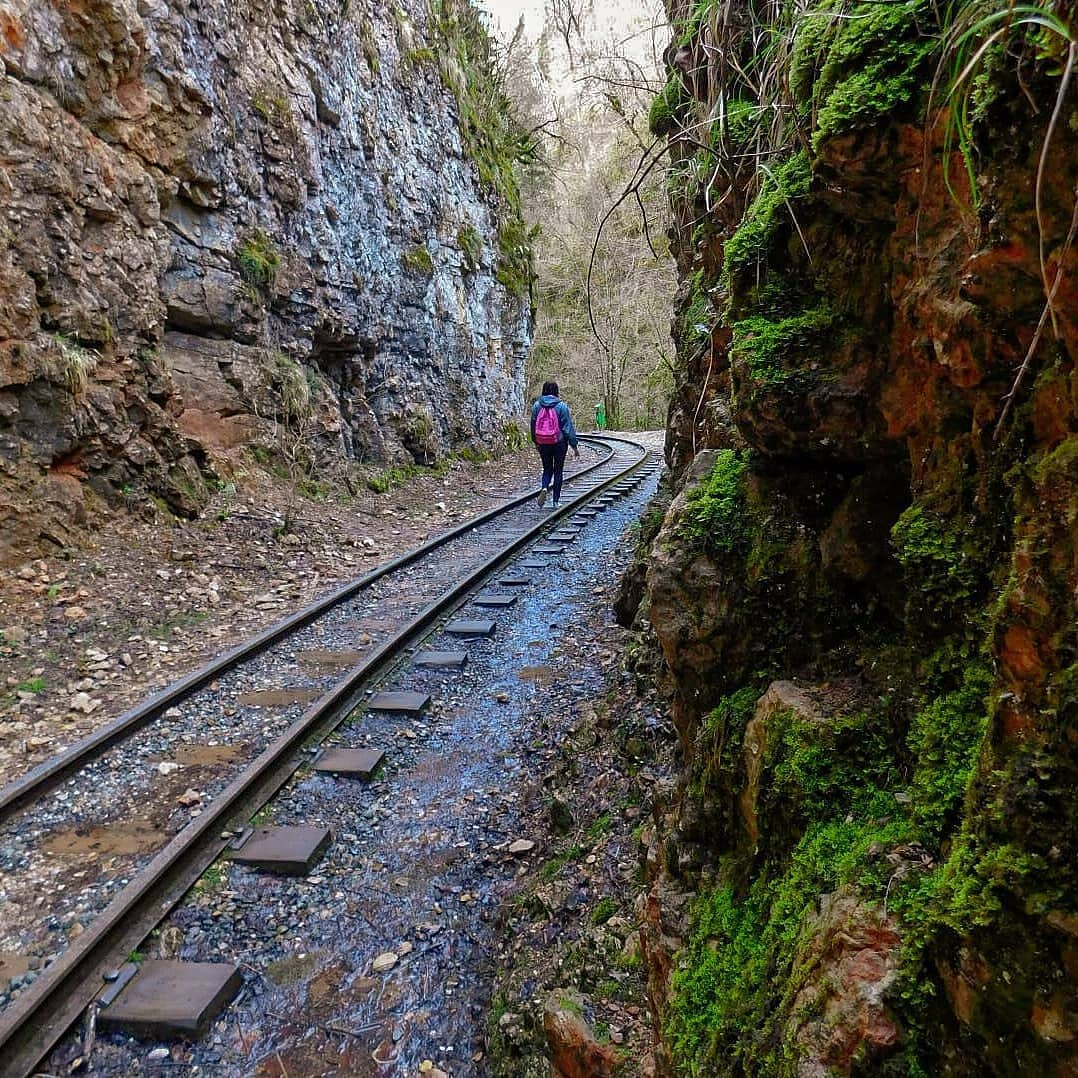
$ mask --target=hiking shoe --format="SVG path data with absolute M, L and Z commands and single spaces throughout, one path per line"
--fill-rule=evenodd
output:
M 552 508 L 556 508 L 555 509 L 559 507 L 559 501 L 555 499 L 552 503 Z
M 545 504 L 548 492 L 548 488 L 544 487 L 539 491 L 537 501 L 539 508 L 542 508 Z

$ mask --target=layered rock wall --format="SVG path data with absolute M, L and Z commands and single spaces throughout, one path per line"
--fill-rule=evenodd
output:
M 522 406 L 523 360 L 530 341 L 531 312 L 525 284 L 498 281 L 513 214 L 466 153 L 460 126 L 467 74 L 456 61 L 440 73 L 437 53 L 450 51 L 420 4 L 238 0 L 4 0 L 0 5 L 0 187 L 0 454 L 7 557 L 45 536 L 62 545 L 84 509 L 85 482 L 108 500 L 152 492 L 183 513 L 199 506 L 206 464 L 245 442 L 274 409 L 258 403 L 296 372 L 308 383 L 321 450 L 352 460 L 425 461 L 452 447 L 493 448 Z
M 1074 245 L 1078 190 L 1073 8 L 1049 3 L 1052 34 L 1015 27 L 966 87 L 947 92 L 946 75 L 965 26 L 941 25 L 931 4 L 910 3 L 825 6 L 765 23 L 754 5 L 674 7 L 669 86 L 652 111 L 653 128 L 671 138 L 682 282 L 674 326 L 680 366 L 667 443 L 677 494 L 650 552 L 644 606 L 670 679 L 686 767 L 678 794 L 658 805 L 644 936 L 664 1064 L 675 1073 L 1071 1074 L 1078 1065 L 1078 796 L 1078 602 L 1078 254 Z M 757 50 L 762 40 L 787 42 L 781 55 Z

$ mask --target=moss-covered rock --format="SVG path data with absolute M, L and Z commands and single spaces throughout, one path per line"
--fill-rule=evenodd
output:
M 743 11 L 725 23 L 681 11 L 671 55 L 695 63 L 691 108 L 717 118 L 724 102 L 747 102 L 688 149 L 674 141 L 681 223 L 677 391 L 671 418 L 678 493 L 655 540 L 644 603 L 673 683 L 674 713 L 687 763 L 679 793 L 663 805 L 650 856 L 649 922 L 666 928 L 690 886 L 697 892 L 680 951 L 656 949 L 651 981 L 673 1072 L 695 1074 L 1064 1075 L 1078 1061 L 1078 907 L 1078 673 L 1078 328 L 1068 300 L 1045 305 L 1046 268 L 1058 258 L 1064 281 L 1078 280 L 1078 251 L 1068 239 L 1078 175 L 1072 132 L 1045 140 L 1074 13 L 1055 3 L 1037 13 L 1037 35 L 1004 10 L 943 9 L 926 1 L 825 3 Z M 752 96 L 786 80 L 795 100 L 789 114 Z M 752 40 L 751 74 L 767 69 L 771 84 L 722 67 Z M 943 49 L 936 99 L 955 108 L 924 121 Z M 692 186 L 703 172 L 730 184 L 721 194 Z M 948 99 L 949 63 L 969 77 Z M 763 166 L 754 176 L 738 171 L 750 151 Z M 858 993 L 857 953 L 870 973 Z M 792 40 L 792 57 L 770 45 Z
M 938 46 L 935 8 L 926 0 L 900 0 L 885 4 L 857 3 L 851 6 L 827 1 L 812 8 L 798 24 L 790 70 L 790 86 L 796 99 L 815 115 L 814 145 L 840 133 L 901 117 L 904 109 L 909 113 L 916 98 L 927 93 L 927 71 Z

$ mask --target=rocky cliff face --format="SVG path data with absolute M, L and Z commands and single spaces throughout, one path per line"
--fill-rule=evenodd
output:
M 111 502 L 131 493 L 160 495 L 179 513 L 197 510 L 208 466 L 251 438 L 256 428 L 296 417 L 298 394 L 321 452 L 352 460 L 425 461 L 449 448 L 496 446 L 509 417 L 522 411 L 523 362 L 531 332 L 527 258 L 507 160 L 491 161 L 470 96 L 485 56 L 466 6 L 446 2 L 431 15 L 419 4 L 238 0 L 1 0 L 0 5 L 0 186 L 0 452 L 6 557 L 44 536 L 62 544 L 84 510 L 85 484 Z
M 946 70 L 960 70 L 1003 18 L 962 37 L 987 5 L 942 26 L 931 4 L 855 5 L 839 20 L 830 4 L 762 24 L 754 5 L 674 7 L 669 85 L 652 110 L 653 129 L 671 137 L 674 208 L 680 213 L 679 373 L 667 444 L 677 493 L 650 553 L 644 604 L 670 680 L 685 763 L 681 788 L 658 807 L 644 932 L 652 998 L 667 1070 L 689 1074 L 1074 1074 L 1078 1065 L 1078 680 L 1078 322 L 1076 98 L 1067 65 L 1075 59 L 1073 7 L 1047 3 L 1039 30 L 1015 25 L 980 54 L 973 79 L 947 96 Z

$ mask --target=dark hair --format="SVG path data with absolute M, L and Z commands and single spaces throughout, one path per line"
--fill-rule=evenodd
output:
M 559 396 L 559 388 L 557 383 L 553 381 L 548 381 L 543 384 L 542 391 L 542 395 L 550 395 Z

